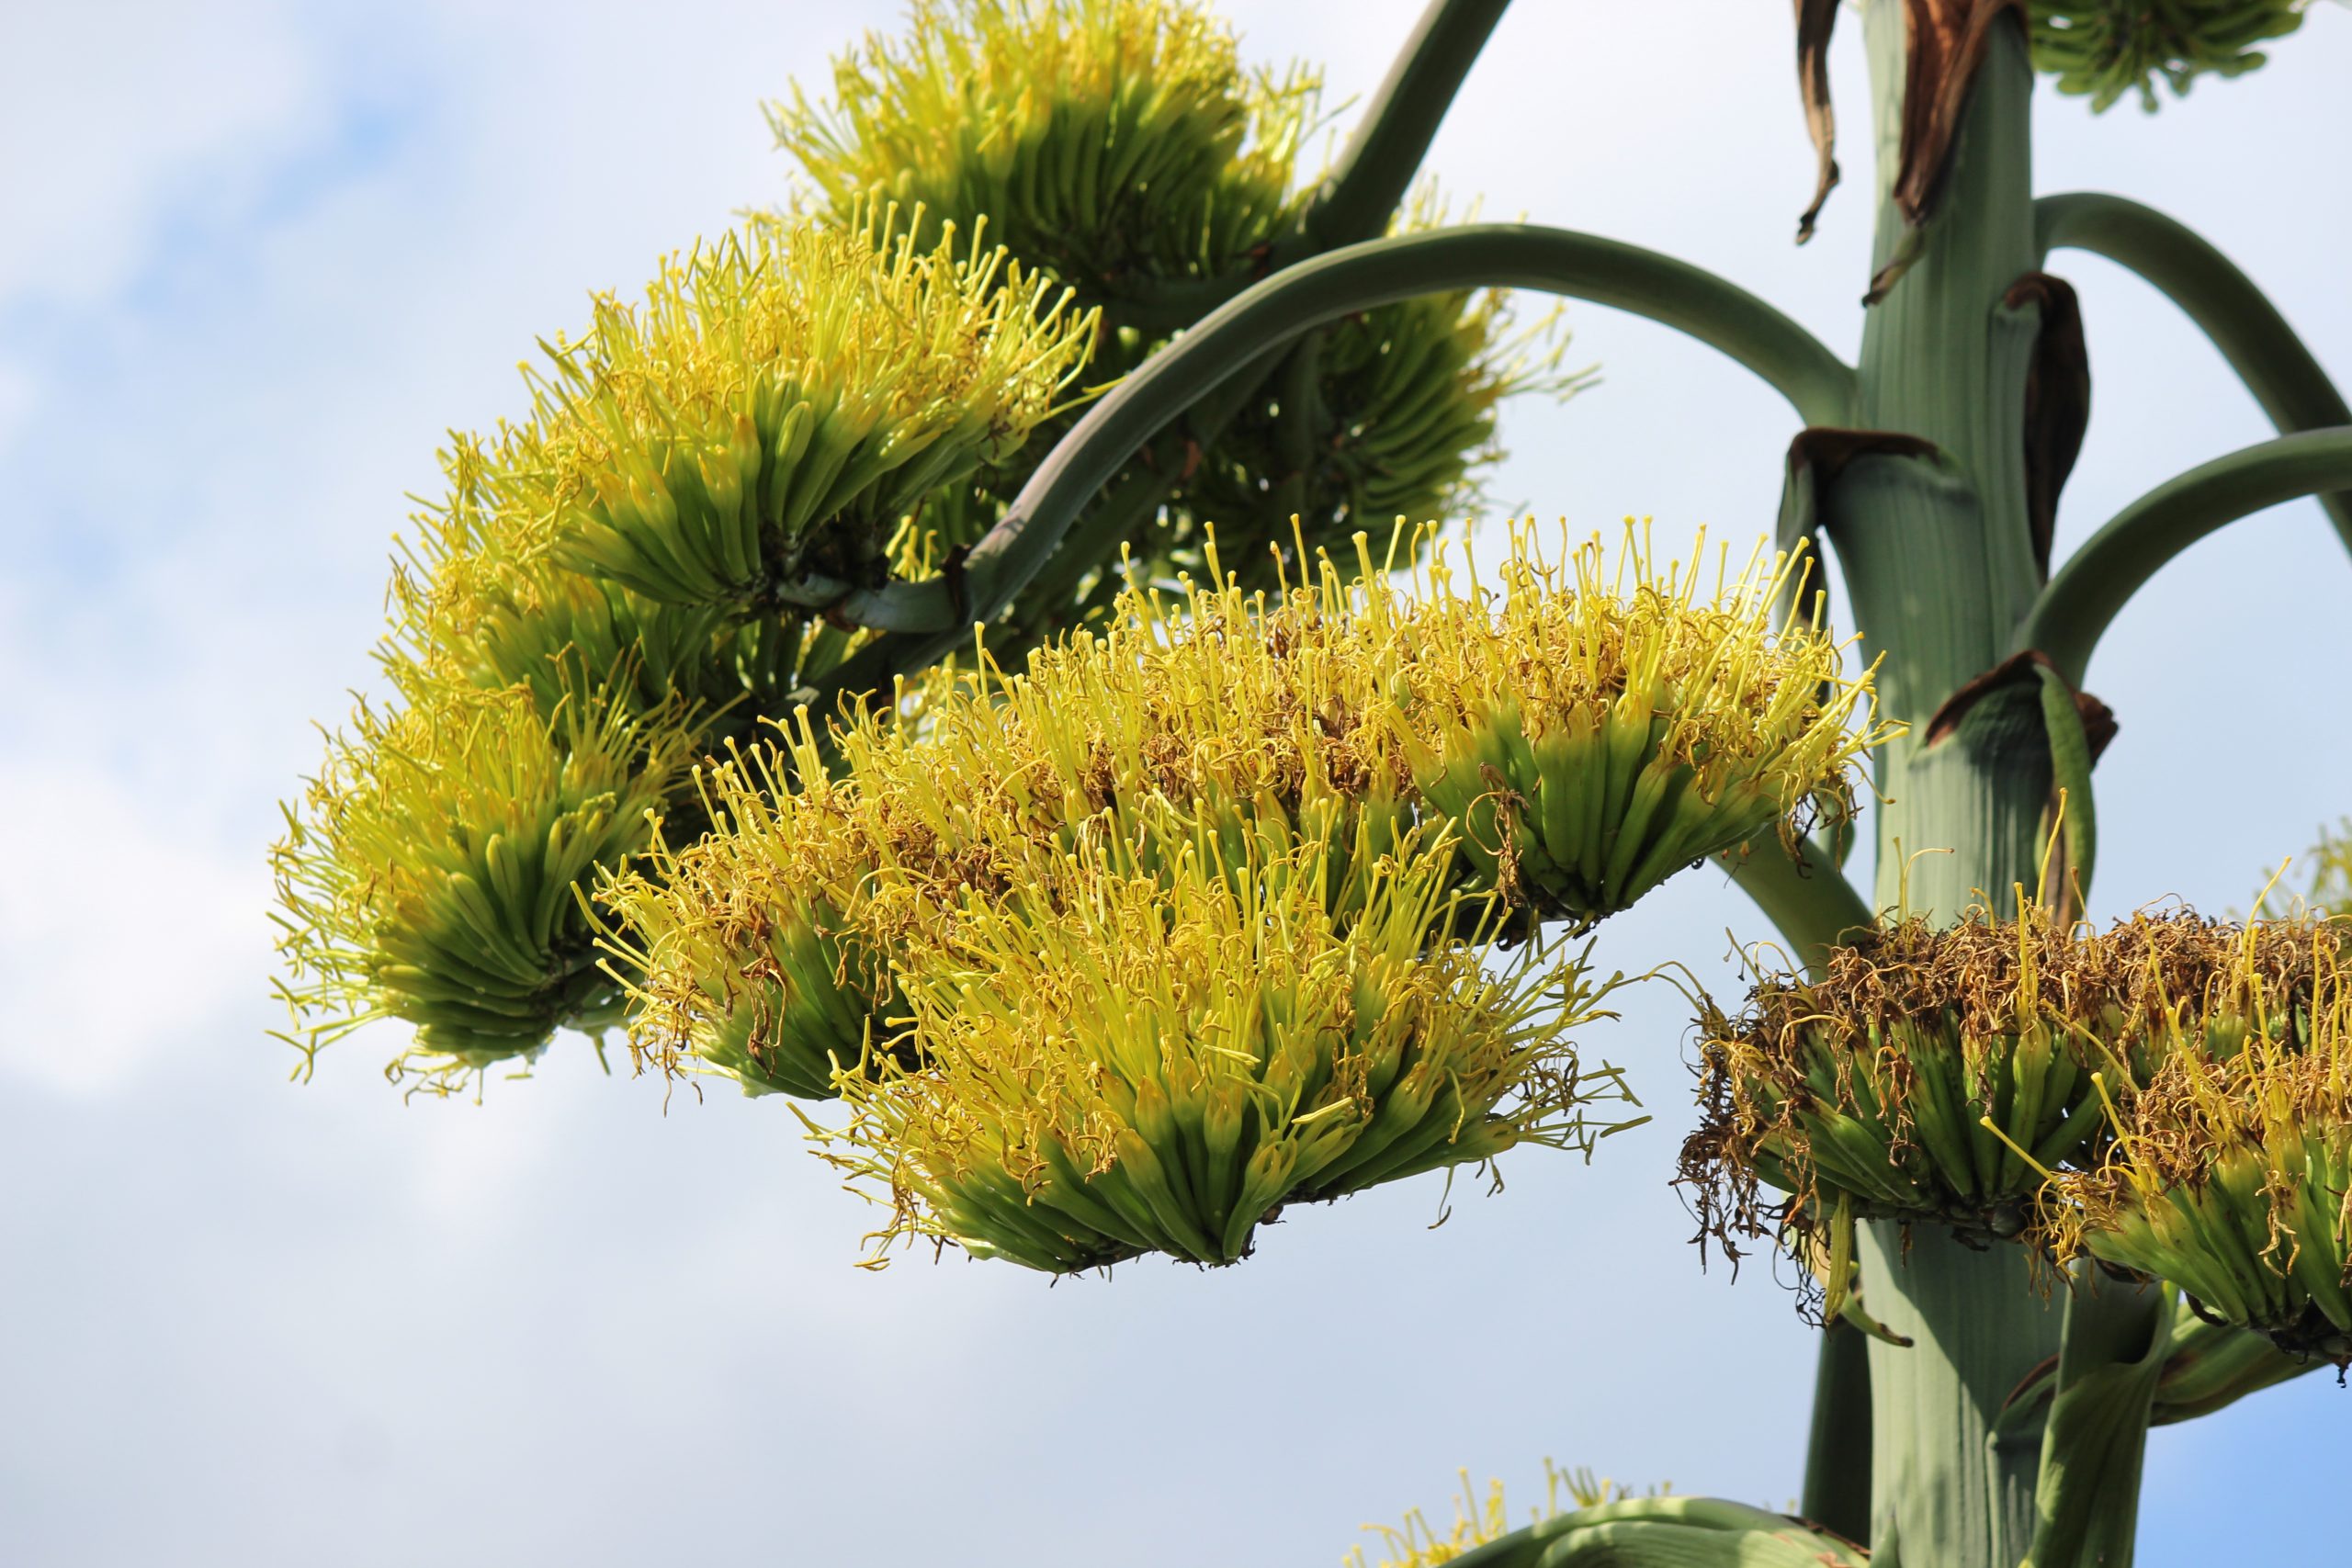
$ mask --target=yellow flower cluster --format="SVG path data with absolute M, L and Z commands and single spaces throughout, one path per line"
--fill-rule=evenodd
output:
M 1266 269 L 1274 246 L 1295 240 L 1319 181 L 1299 152 L 1320 91 L 1311 73 L 1246 72 L 1230 29 L 1201 6 L 1178 0 L 922 0 L 899 39 L 876 38 L 835 63 L 831 103 L 816 105 L 799 92 L 770 110 L 778 137 L 835 213 L 880 197 L 922 207 L 930 223 L 976 224 L 1105 312 L 1087 377 L 1105 385 L 1140 366 L 1173 326 Z M 1504 292 L 1467 291 L 1383 306 L 1317 333 L 1201 446 L 1165 455 L 1166 504 L 1131 536 L 1147 576 L 1204 572 L 1206 525 L 1213 521 L 1242 581 L 1272 587 L 1262 544 L 1291 545 L 1295 517 L 1305 547 L 1342 549 L 1351 532 L 1432 520 L 1478 504 L 1477 475 L 1497 458 L 1495 406 L 1516 393 L 1571 394 L 1589 378 L 1560 370 L 1556 311 L 1527 331 L 1513 330 Z M 1049 427 L 1012 462 L 939 499 L 922 517 L 942 548 L 972 544 L 1000 514 L 1058 427 Z M 1106 608 L 1121 584 L 1100 559 L 1068 562 L 1022 627 L 1041 636 Z M 1445 216 L 1426 190 L 1397 219 L 1398 230 L 1429 228 Z
M 280 904 L 281 947 L 293 976 L 278 987 L 295 1015 L 292 1040 L 309 1057 L 320 1046 L 380 1016 L 418 1025 L 415 1044 L 404 1059 L 436 1082 L 539 1047 L 560 1021 L 593 1027 L 615 1021 L 614 991 L 598 967 L 594 934 L 573 888 L 598 867 L 617 867 L 645 846 L 666 783 L 685 761 L 674 725 L 638 722 L 616 704 L 567 696 L 546 716 L 524 687 L 492 691 L 447 682 L 422 686 L 389 715 L 360 705 L 350 733 L 332 737 L 327 760 L 272 855 Z
M 589 335 L 550 347 L 548 369 L 530 374 L 533 417 L 486 437 L 460 436 L 442 459 L 450 487 L 395 564 L 392 630 L 379 655 L 397 696 L 382 716 L 363 705 L 312 785 L 276 855 L 298 1036 L 308 1049 L 386 1013 L 421 1025 L 413 1056 L 455 1071 L 536 1050 L 561 1024 L 593 1027 L 617 1014 L 619 989 L 599 968 L 574 894 L 648 844 L 647 811 L 672 806 L 689 754 L 747 731 L 753 714 L 831 668 L 854 641 L 789 598 L 813 574 L 870 579 L 882 547 L 927 492 L 1021 442 L 1083 360 L 1093 321 L 1057 302 L 1058 291 L 951 234 L 921 250 L 878 209 L 848 223 L 774 222 L 666 265 L 639 306 L 600 298 Z
M 880 581 L 888 544 L 924 495 L 1018 446 L 1083 365 L 1094 332 L 1092 316 L 1068 310 L 1051 284 L 948 226 L 930 248 L 919 248 L 893 208 L 874 208 L 837 222 L 812 217 L 764 223 L 664 265 L 639 306 L 600 298 L 588 336 L 550 349 L 548 370 L 531 374 L 536 418 L 514 431 L 483 480 L 498 513 L 533 530 L 556 561 L 669 604 L 771 607 L 811 572 L 862 585 Z
M 2352 1365 L 2352 1004 L 2337 936 L 2324 926 L 2301 928 L 2313 977 L 2307 991 L 2248 1012 L 2244 1037 L 2230 1049 L 2174 1051 L 2130 1100 L 2111 1108 L 2115 1133 L 2105 1157 L 2090 1169 L 2055 1173 L 2058 1211 L 2051 1227 L 2056 1246 L 2173 1281 L 2208 1314 L 2267 1334 L 2287 1350 Z
M 981 660 L 842 729 L 836 775 L 806 723 L 790 758 L 754 753 L 703 780 L 716 831 L 603 890 L 628 934 L 616 949 L 644 974 L 633 1041 L 666 1066 L 713 1066 L 757 1090 L 845 1093 L 854 1114 L 837 1158 L 891 1189 L 897 1233 L 934 1233 L 1050 1268 L 1076 1268 L 1147 1249 L 1225 1262 L 1279 1202 L 1485 1156 L 1526 1138 L 1584 1143 L 1583 1100 L 1621 1091 L 1609 1073 L 1578 1076 L 1563 1032 L 1590 1016 L 1604 991 L 1532 948 L 1498 978 L 1484 972 L 1493 942 L 1535 915 L 1596 920 L 1689 863 L 1770 830 L 1809 804 L 1843 810 L 1846 769 L 1868 742 L 1868 683 L 1842 678 L 1838 647 L 1813 626 L 1771 615 L 1788 568 L 1719 573 L 1712 599 L 1631 537 L 1613 583 L 1595 541 L 1552 562 L 1520 531 L 1492 592 L 1433 559 L 1408 592 L 1363 558 L 1352 578 L 1331 564 L 1274 602 L 1222 578 L 1177 602 L 1131 591 L 1113 625 L 1037 650 L 1014 676 Z
M 1245 73 L 1230 30 L 1196 6 L 1163 0 L 916 0 L 901 39 L 869 36 L 865 48 L 835 62 L 832 104 L 813 107 L 800 91 L 769 109 L 776 135 L 838 212 L 878 194 L 967 227 L 985 218 L 998 239 L 1091 300 L 1118 299 L 1140 283 L 1226 275 L 1295 216 L 1292 174 L 1318 87 L 1306 73 Z

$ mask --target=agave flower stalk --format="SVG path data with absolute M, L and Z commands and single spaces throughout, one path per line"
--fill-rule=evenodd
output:
M 817 201 L 683 261 L 537 375 L 535 417 L 453 455 L 452 500 L 407 568 L 386 661 L 398 701 L 338 747 L 279 859 L 300 1008 L 414 1017 L 452 1067 L 599 1016 L 628 987 L 651 1055 L 848 1103 L 827 1147 L 891 1204 L 885 1236 L 931 1235 L 1059 1271 L 1151 1251 L 1228 1262 L 1283 1204 L 1545 1138 L 1582 1145 L 1601 1131 L 1564 1032 L 1603 995 L 1529 927 L 1598 921 L 1692 858 L 1723 851 L 1811 970 L 1716 1031 L 1718 1213 L 1758 1214 L 1736 1183 L 1781 1183 L 1799 1245 L 1844 1289 L 1858 1261 L 1883 1336 L 1826 1337 L 1806 1507 L 1890 1560 L 1979 1568 L 2128 1562 L 2144 1429 L 2215 1408 L 2345 1348 L 2343 1033 L 2328 933 L 2316 924 L 2255 930 L 2231 966 L 2198 921 L 2094 935 L 1979 893 L 2029 886 L 2057 840 L 2075 897 L 2094 866 L 2092 767 L 2110 714 L 2079 688 L 2115 611 L 2187 544 L 2263 505 L 2320 492 L 2352 542 L 2352 412 L 2278 310 L 2207 241 L 2120 197 L 2032 197 L 2032 67 L 2098 98 L 2243 69 L 2301 10 L 2285 3 L 1799 0 L 1797 46 L 1820 200 L 1837 182 L 1826 52 L 1838 17 L 1860 8 L 1883 164 L 1859 364 L 1723 277 L 1611 239 L 1518 224 L 1382 234 L 1503 0 L 1435 0 L 1329 181 L 1295 177 L 1307 79 L 1245 76 L 1223 29 L 1161 0 L 940 0 L 917 6 L 914 42 L 845 63 L 836 108 L 777 112 Z M 1375 506 L 1414 507 L 1469 475 L 1500 366 L 1482 289 L 1536 288 L 1636 311 L 1716 346 L 1786 396 L 1798 416 L 1772 563 L 1699 580 L 1637 557 L 1630 582 L 1515 544 L 1498 594 L 1409 535 L 1410 590 L 1315 556 Z M 2212 335 L 2283 434 L 2162 482 L 2058 562 L 2056 513 L 2090 408 L 2085 317 L 2045 259 L 2066 244 L 2099 250 L 2147 276 Z M 1485 1564 L 1856 1562 L 1844 1540 L 1735 1504 L 1615 1498 L 1469 1549 Z M 1799 598 L 1788 561 L 1817 535 L 1833 540 L 1871 680 L 1849 682 L 1821 623 L 1770 608 Z M 1875 900 L 1798 830 L 1847 808 L 1846 765 L 1867 749 L 1877 771 Z M 743 743 L 763 714 L 893 696 L 891 708 L 777 751 Z M 560 897 L 593 875 L 620 918 L 596 978 Z M 2076 1254 L 2065 1292 L 2034 1290 L 2042 1245 Z M 2152 1272 L 2186 1284 L 2207 1319 L 2184 1328 Z M 573 847 L 523 879 L 503 843 Z M 692 790 L 679 758 L 734 743 Z M 1062 399 L 1125 377 L 1075 419 Z M 1227 509 L 1227 570 L 1202 508 Z
M 840 1075 L 851 1118 L 826 1144 L 837 1164 L 888 1193 L 893 1214 L 880 1239 L 926 1235 L 1059 1273 L 1154 1252 L 1210 1265 L 1245 1257 L 1260 1226 L 1290 1202 L 1329 1199 L 1437 1167 L 1484 1161 L 1522 1142 L 1586 1149 L 1607 1130 L 1586 1108 L 1625 1096 L 1615 1069 L 1581 1069 L 1567 1032 L 1596 1018 L 1602 995 L 1574 961 L 1544 962 L 1532 947 L 1498 976 L 1488 973 L 1491 903 L 1452 894 L 1453 845 L 1442 833 L 1411 833 L 1372 871 L 1361 908 L 1335 916 L 1329 840 L 1311 838 L 1232 858 L 1216 833 L 1172 818 L 1084 837 L 1074 854 L 1039 846 L 1001 898 L 967 893 L 932 942 L 910 942 L 893 954 L 915 1061 Z

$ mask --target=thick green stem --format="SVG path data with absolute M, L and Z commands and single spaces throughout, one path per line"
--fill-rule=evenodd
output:
M 1871 1521 L 1871 1490 L 1870 1430 L 1871 1420 L 1867 1338 L 1862 1331 L 1842 1321 L 1826 1324 L 1819 1346 L 1801 1510 L 1807 1519 L 1857 1541 L 1869 1539 Z
M 2032 886 L 2051 766 L 2038 701 L 1983 703 L 1969 723 L 1931 747 L 1926 723 L 1960 686 L 1996 665 L 2041 584 L 2027 506 L 2024 397 L 2040 318 L 2004 304 L 2011 285 L 2038 265 L 2030 201 L 2029 118 L 2031 76 L 2022 28 L 2001 19 L 1971 96 L 1935 220 L 1918 241 L 1917 259 L 1866 321 L 1855 423 L 1926 438 L 1937 455 L 1857 457 L 1822 498 L 1822 516 L 1839 549 L 1854 618 L 1879 667 L 1882 709 L 1914 727 L 1877 756 L 1878 901 L 1951 921 L 1980 894 L 2003 906 L 2014 884 Z M 1873 1562 L 1923 1568 L 2014 1568 L 2033 1535 L 2040 1422 L 1994 1437 L 2004 1396 L 2059 1346 L 2060 1314 L 2032 1286 L 2022 1249 L 1972 1250 L 1939 1230 L 1870 1223 L 1861 1238 L 1862 1284 L 1872 1314 L 1913 1347 L 1870 1343 Z M 1904 0 L 1869 0 L 1865 15 L 1879 160 L 1878 268 L 1911 238 L 1890 196 L 1897 159 L 1907 52 Z
M 1926 723 L 1950 694 L 2006 655 L 2009 632 L 2041 587 L 2026 507 L 2023 400 L 2039 320 L 2006 309 L 2003 296 L 2037 261 L 2031 220 L 2028 114 L 2031 78 L 2020 29 L 1999 26 L 1958 141 L 1942 208 L 1917 262 L 1866 321 L 1859 392 L 1859 424 L 1927 438 L 1942 458 L 1858 457 L 1826 498 L 1825 516 L 1844 566 L 1855 618 L 1871 653 L 1883 656 L 1877 682 L 1883 710 L 1913 727 L 1879 753 L 1878 903 L 1953 919 L 1981 893 L 1997 902 L 2031 872 L 2047 783 L 2002 736 L 1961 737 L 1929 749 Z M 1872 0 L 1865 15 L 1878 106 L 1882 193 L 1895 162 L 1904 65 L 1904 6 L 1895 0 Z M 1876 265 L 1894 254 L 1905 231 L 1899 209 L 1882 199 Z
M 1870 1309 L 1894 1333 L 1914 1341 L 1908 1348 L 1870 1342 L 1873 1494 L 1872 1562 L 1883 1568 L 2015 1568 L 2029 1548 L 2037 1521 L 2040 1438 L 2038 1419 L 1996 1436 L 2006 1397 L 2030 1370 L 2059 1349 L 2062 1313 L 2034 1287 L 2024 1249 L 2009 1246 L 1973 1251 L 1940 1230 L 1920 1227 L 1907 1235 L 1890 1222 L 1866 1222 L 1857 1241 Z
M 2132 1559 L 2145 1434 L 2170 1347 L 2173 1293 L 2169 1287 L 2118 1281 L 2086 1261 L 2075 1267 L 2065 1293 L 2064 1324 L 2038 1488 L 2038 1520 L 2027 1568 L 2129 1568 Z
M 2130 503 L 2066 560 L 2018 624 L 2014 645 L 2043 651 L 2069 681 L 2079 686 L 2099 637 L 2134 593 L 2166 563 L 2200 539 L 2232 522 L 2284 502 L 2352 486 L 2352 425 L 2279 437 L 2242 449 L 2186 471 Z
M 2034 205 L 2039 249 L 2074 247 L 2102 255 L 2133 272 L 2172 299 L 2208 335 L 2282 434 L 2352 424 L 2352 407 L 2270 299 L 2214 245 L 2183 223 L 2134 201 L 2100 193 L 2069 193 L 2042 197 Z M 2320 498 L 2346 548 L 2352 549 L 2352 486 Z

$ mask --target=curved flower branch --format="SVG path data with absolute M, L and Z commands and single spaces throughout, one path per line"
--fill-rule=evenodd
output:
M 2352 489 L 2352 425 L 2279 437 L 2244 448 L 2188 470 L 2131 502 L 2080 547 L 2056 572 L 2018 625 L 2013 647 L 2042 651 L 2069 683 L 2078 686 L 2099 637 L 2130 598 L 2165 565 L 2197 541 L 2232 522 L 2286 501 Z
M 1662 322 L 1719 348 L 1780 390 L 1807 423 L 1836 423 L 1847 417 L 1854 372 L 1801 325 L 1758 298 L 1712 273 L 1641 247 L 1568 231 L 1525 225 L 1472 225 L 1388 238 L 1345 247 L 1269 277 L 1215 311 L 1097 403 L 1042 463 L 1008 513 L 950 577 L 844 594 L 836 612 L 844 620 L 892 633 L 843 670 L 836 692 L 933 663 L 1012 600 L 1060 545 L 1080 510 L 1152 434 L 1234 374 L 1308 332 L 1353 313 L 1427 294 L 1488 287 L 1525 288 L 1615 307 Z
M 2352 410 L 2319 363 L 2262 290 L 2211 243 L 2184 224 L 2138 202 L 2102 193 L 2069 193 L 2041 197 L 2033 206 L 2038 243 L 2042 252 L 2071 246 L 2102 255 L 2136 274 L 2171 299 L 2208 335 L 2282 434 L 2352 424 Z M 2319 496 L 2340 538 L 2352 550 L 2352 490 Z

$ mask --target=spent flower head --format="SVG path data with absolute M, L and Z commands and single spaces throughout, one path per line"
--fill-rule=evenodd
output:
M 2313 977 L 2307 992 L 2254 1016 L 2244 1037 L 2227 1049 L 2175 1052 L 2129 1097 L 2111 1097 L 2105 1108 L 2113 1130 L 2103 1158 L 2088 1168 L 2055 1172 L 2048 1238 L 2063 1253 L 2086 1252 L 2108 1264 L 2167 1280 L 2187 1292 L 2201 1314 L 2270 1336 L 2283 1349 L 2352 1365 L 2352 1007 L 2338 935 L 2324 924 L 2299 927 Z
M 2179 912 L 2138 914 L 2103 932 L 2061 920 L 2030 898 L 2017 920 L 1995 921 L 1980 908 L 1950 928 L 1915 917 L 1883 925 L 1830 951 L 1819 979 L 1767 972 L 1737 1020 L 1709 1010 L 1701 1021 L 1703 1122 L 1686 1145 L 1684 1181 L 1696 1191 L 1703 1227 L 1736 1254 L 1736 1237 L 1785 1229 L 1836 1260 L 1826 1282 L 1832 1303 L 1843 1301 L 1854 1221 L 1871 1217 L 1946 1225 L 1975 1244 L 2036 1235 L 2045 1227 L 2052 1171 L 2097 1168 L 2113 1145 L 2110 1111 L 2176 1060 L 2223 1060 L 2268 1029 L 2300 1038 L 2336 948 L 2333 933 L 2308 920 L 2233 926 Z M 1768 1208 L 1758 1187 L 1776 1188 L 1786 1201 Z

